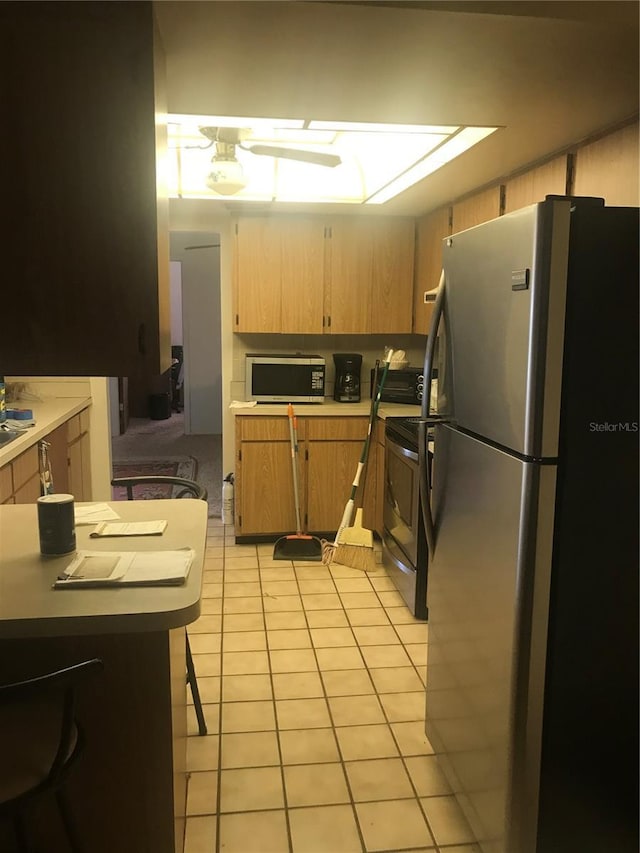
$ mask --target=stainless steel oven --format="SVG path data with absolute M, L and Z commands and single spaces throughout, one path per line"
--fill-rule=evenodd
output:
M 428 552 L 419 498 L 419 482 L 417 418 L 387 418 L 385 424 L 385 485 L 383 511 L 383 562 L 397 589 L 416 618 L 428 619 L 427 599 Z

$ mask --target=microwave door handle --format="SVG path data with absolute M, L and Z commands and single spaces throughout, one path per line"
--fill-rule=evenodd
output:
M 446 283 L 444 270 L 442 270 L 437 290 L 433 315 L 426 345 L 423 375 L 425 384 L 418 432 L 420 501 L 427 541 L 430 554 L 435 551 L 435 534 L 433 516 L 430 496 L 431 488 L 428 459 L 427 424 L 429 420 L 429 411 L 436 337 L 443 310 Z

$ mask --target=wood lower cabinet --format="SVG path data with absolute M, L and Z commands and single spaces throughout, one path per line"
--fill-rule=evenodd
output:
M 90 501 L 92 496 L 91 479 L 90 454 L 89 416 L 89 410 L 85 409 L 67 422 L 67 455 L 68 477 L 68 492 L 73 495 L 76 501 Z
M 296 530 L 296 523 L 288 419 L 283 416 L 238 416 L 236 422 L 235 530 L 237 538 L 252 537 L 272 538 Z M 348 498 L 367 432 L 368 417 L 318 417 L 298 418 L 299 457 L 298 462 L 302 527 L 309 532 L 329 534 L 337 530 Z M 380 476 L 380 446 L 374 435 L 371 444 L 364 496 L 363 524 L 369 529 L 380 530 L 377 493 Z

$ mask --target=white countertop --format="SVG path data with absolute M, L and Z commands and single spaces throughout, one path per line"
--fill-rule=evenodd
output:
M 67 397 L 65 398 L 53 398 L 42 402 L 20 401 L 8 404 L 7 408 L 15 408 L 32 409 L 35 426 L 29 428 L 16 439 L 0 447 L 0 467 L 4 466 L 56 428 L 91 404 L 91 397 Z
M 340 416 L 368 416 L 371 403 L 370 399 L 364 399 L 357 403 L 339 403 L 330 398 L 326 398 L 322 404 L 296 404 L 294 408 L 297 417 Z M 230 407 L 235 416 L 279 416 L 287 416 L 287 404 L 260 404 L 254 406 L 240 407 Z M 380 402 L 377 416 L 382 419 L 389 417 L 420 416 L 420 406 L 396 403 Z

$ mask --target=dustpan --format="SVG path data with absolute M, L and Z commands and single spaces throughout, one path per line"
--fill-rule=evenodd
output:
M 296 533 L 281 537 L 275 542 L 273 560 L 306 561 L 322 561 L 322 544 L 320 539 L 311 535 L 302 533 L 299 499 L 298 472 L 298 457 L 297 422 L 291 402 L 288 406 L 288 411 L 294 495 L 296 518 Z

